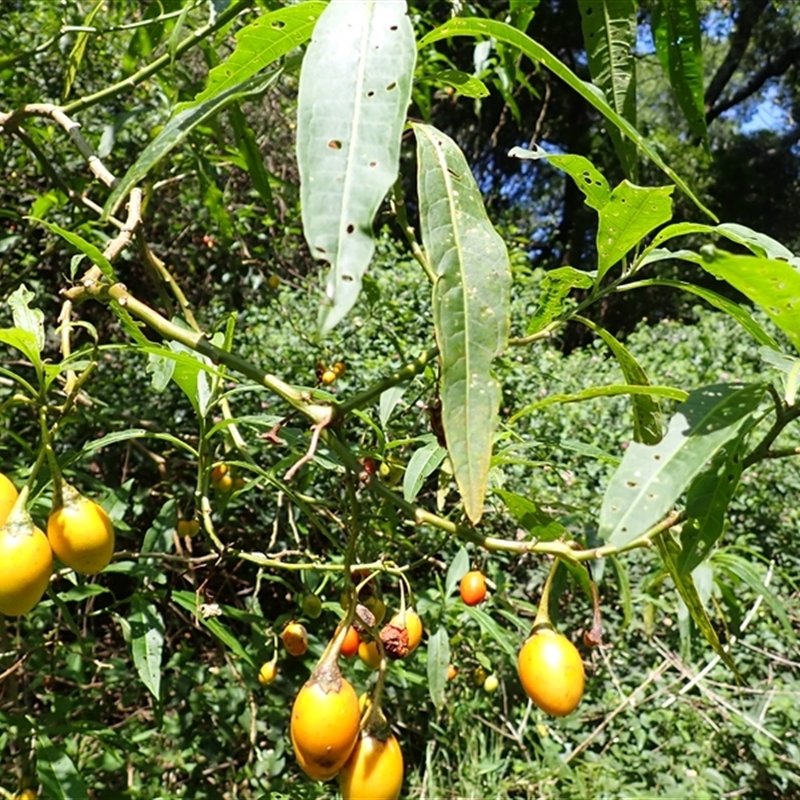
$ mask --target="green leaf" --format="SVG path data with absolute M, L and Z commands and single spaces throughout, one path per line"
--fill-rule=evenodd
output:
M 498 624 L 493 617 L 478 607 L 467 607 L 466 612 L 477 622 L 484 633 L 498 644 L 503 651 L 512 659 L 516 662 L 517 655 L 519 647 L 518 634 L 514 632 L 513 633 Z
M 161 670 L 164 639 L 164 626 L 162 618 L 156 606 L 144 598 L 142 594 L 136 591 L 131 600 L 131 614 L 128 620 L 131 632 L 130 644 L 135 667 L 142 682 L 151 693 L 157 702 L 161 703 Z
M 159 161 L 181 143 L 196 127 L 226 108 L 232 103 L 244 97 L 259 96 L 276 81 L 282 70 L 277 69 L 262 75 L 257 75 L 237 84 L 199 104 L 190 106 L 170 119 L 163 129 L 150 143 L 113 189 L 106 202 L 104 209 L 106 215 L 113 214 L 123 199 L 136 184 L 140 182 Z
M 622 626 L 623 629 L 629 626 L 633 618 L 633 609 L 632 596 L 627 566 L 622 560 L 616 556 L 610 556 L 608 559 L 616 577 L 618 589 L 618 599 L 622 606 L 623 615 Z
M 249 126 L 239 104 L 234 102 L 229 111 L 229 116 L 234 133 L 238 149 L 244 160 L 252 183 L 265 205 L 268 213 L 275 215 L 274 201 L 267 171 L 253 131 Z
M 671 197 L 674 187 L 640 187 L 624 181 L 614 189 L 608 202 L 599 212 L 599 223 L 597 237 L 598 261 L 598 282 L 610 268 L 620 260 L 649 233 L 672 217 L 672 201 Z
M 671 419 L 665 436 L 659 443 L 652 446 L 631 442 L 619 467 L 613 476 L 604 497 L 599 520 L 599 537 L 615 547 L 624 547 L 662 519 L 669 512 L 696 475 L 704 469 L 708 461 L 728 443 L 753 423 L 754 415 L 765 392 L 764 385 L 736 386 L 722 384 L 704 387 L 693 391 Z
M 402 131 L 410 98 L 416 55 L 413 30 L 404 0 L 332 0 L 319 19 L 302 65 L 298 94 L 297 151 L 301 185 L 301 208 L 304 232 L 313 257 L 325 261 L 330 265 L 319 317 L 320 332 L 327 333 L 347 315 L 359 296 L 363 277 L 375 251 L 372 228 L 375 214 L 397 175 Z
M 573 288 L 589 289 L 594 283 L 593 276 L 569 266 L 565 266 L 548 271 L 545 275 L 539 288 L 538 305 L 526 328 L 526 335 L 530 336 L 544 329 L 547 325 L 564 311 L 567 296 Z
M 675 584 L 677 590 L 699 630 L 737 679 L 741 681 L 741 677 L 730 655 L 722 646 L 700 597 L 691 574 L 682 575 L 677 566 L 680 549 L 669 532 L 663 532 L 655 537 L 659 552 L 666 567 Z
M 656 444 L 663 436 L 661 407 L 656 398 L 648 394 L 631 395 L 634 421 L 634 441 L 649 444 Z M 617 359 L 626 381 L 630 385 L 651 386 L 649 378 L 630 351 L 610 333 L 592 321 L 576 314 L 575 319 L 588 327 L 601 337 Z
M 453 593 L 460 581 L 469 570 L 470 566 L 470 560 L 466 548 L 461 547 L 454 558 L 449 567 L 446 575 L 444 596 L 447 598 Z
M 780 622 L 784 631 L 792 643 L 796 642 L 796 635 L 792 622 L 787 613 L 785 601 L 778 596 L 766 585 L 764 580 L 758 573 L 752 561 L 726 549 L 717 551 L 713 553 L 710 560 L 717 571 L 723 572 L 747 585 L 753 592 L 761 596 Z
M 251 655 L 244 648 L 236 637 L 230 630 L 218 617 L 204 614 L 202 609 L 198 608 L 196 593 L 187 591 L 173 591 L 171 595 L 172 600 L 195 616 L 214 636 L 240 658 L 256 670 L 257 666 Z
M 708 209 L 692 191 L 685 181 L 666 164 L 654 146 L 636 130 L 634 126 L 616 112 L 594 86 L 583 81 L 565 64 L 541 45 L 523 33 L 502 22 L 471 17 L 454 17 L 423 37 L 418 44 L 418 49 L 439 40 L 456 36 L 478 36 L 491 37 L 518 48 L 534 62 L 542 64 L 572 88 L 631 140 L 694 202 L 697 207 L 716 222 L 716 215 Z
M 522 417 L 535 411 L 553 404 L 580 402 L 601 397 L 625 395 L 626 394 L 634 396 L 662 397 L 673 400 L 685 401 L 689 395 L 684 390 L 665 386 L 616 385 L 596 386 L 576 393 L 552 395 L 525 407 L 516 413 L 508 420 L 511 425 Z
M 527 160 L 535 160 L 546 159 L 554 166 L 568 174 L 585 197 L 585 204 L 589 207 L 598 211 L 608 203 L 611 196 L 611 189 L 604 175 L 594 166 L 590 160 L 583 156 L 568 154 L 550 154 L 538 145 L 534 145 L 529 149 L 514 146 L 509 152 L 509 156 Z
M 636 64 L 634 56 L 637 39 L 637 10 L 635 0 L 579 0 L 584 41 L 593 83 L 603 92 L 612 108 L 632 125 L 636 126 Z M 610 129 L 612 140 L 626 174 L 632 178 L 636 171 L 636 147 L 630 139 L 622 137 L 616 128 Z
M 405 386 L 396 385 L 382 392 L 380 396 L 379 407 L 379 418 L 381 427 L 385 429 L 389 419 L 397 405 L 400 401 L 405 391 Z
M 704 98 L 702 45 L 699 19 L 696 0 L 655 0 L 651 18 L 651 24 L 656 51 L 693 135 L 707 141 L 707 133 Z
M 757 341 L 768 348 L 779 350 L 779 345 L 756 321 L 745 307 L 709 289 L 687 282 L 676 280 L 655 278 L 637 281 L 636 288 L 651 286 L 661 286 L 674 288 L 694 294 L 730 316 L 737 322 Z
M 469 518 L 475 524 L 481 518 L 491 459 L 493 434 L 497 421 L 501 389 L 491 374 L 492 359 L 506 346 L 508 337 L 511 279 L 509 257 L 504 243 L 488 219 L 477 184 L 461 151 L 453 141 L 430 125 L 413 124 L 417 140 L 420 219 L 423 245 L 428 259 L 437 276 L 433 292 L 434 325 L 442 366 L 441 382 L 442 420 L 455 478 Z
M 790 357 L 768 347 L 763 347 L 759 349 L 759 354 L 763 360 L 772 366 L 778 369 L 786 375 L 783 377 L 784 389 L 784 397 L 787 405 L 791 406 L 795 405 L 800 384 L 800 359 Z
M 690 573 L 707 558 L 715 544 L 723 533 L 728 507 L 737 489 L 742 472 L 742 455 L 743 436 L 739 438 L 716 454 L 707 468 L 697 476 L 689 487 L 685 511 L 687 518 L 681 533 L 681 552 L 677 559 L 677 566 L 682 575 Z
M 49 230 L 59 236 L 72 245 L 81 252 L 88 256 L 92 263 L 100 269 L 105 278 L 111 281 L 116 281 L 116 278 L 113 266 L 100 249 L 80 236 L 61 227 L 56 224 L 32 217 L 27 217 L 32 221 L 37 222 L 43 225 Z
M 458 93 L 466 97 L 474 99 L 478 99 L 489 96 L 490 92 L 483 81 L 476 77 L 456 69 L 447 69 L 439 72 L 432 76 L 432 81 L 445 83 L 457 89 Z
M 189 108 L 198 106 L 226 92 L 257 74 L 273 62 L 303 44 L 311 36 L 317 21 L 328 4 L 313 0 L 283 7 L 259 17 L 235 33 L 236 48 L 226 61 L 214 67 L 209 73 L 206 88 L 191 101 L 177 106 L 173 114 L 179 114 Z
M 638 187 L 625 180 L 611 192 L 605 178 L 585 157 L 572 155 L 551 155 L 538 146 L 530 150 L 519 147 L 512 148 L 509 156 L 532 160 L 545 159 L 568 174 L 586 197 L 585 204 L 598 212 L 599 220 L 597 236 L 598 266 L 596 281 L 600 281 L 607 271 L 650 232 L 670 219 L 672 215 L 672 186 L 658 187 Z
M 782 244 L 766 234 L 754 231 L 746 226 L 733 223 L 721 223 L 712 230 L 748 248 L 756 255 L 773 259 L 779 259 L 788 261 L 795 267 L 800 268 L 800 259 Z
M 735 255 L 711 246 L 701 248 L 701 255 L 692 260 L 714 276 L 727 282 L 763 309 L 769 317 L 787 336 L 796 349 L 800 350 L 800 272 L 786 261 L 745 255 Z
M 404 474 L 403 487 L 404 499 L 408 502 L 414 501 L 426 478 L 438 468 L 447 455 L 447 451 L 439 445 L 433 436 L 427 443 L 412 454 Z
M 89 800 L 86 786 L 74 763 L 64 751 L 55 746 L 46 734 L 40 730 L 36 732 L 36 772 L 38 781 L 48 800 Z
M 81 27 L 88 29 L 78 31 L 75 35 L 75 40 L 72 48 L 68 56 L 64 88 L 62 94 L 62 102 L 67 99 L 79 71 L 91 33 L 91 28 L 94 18 L 104 5 L 104 0 L 98 0 L 86 16 Z
M 9 338 L 4 340 L 8 343 L 12 343 L 11 339 L 17 342 L 14 346 L 21 350 L 36 367 L 40 368 L 42 363 L 41 352 L 45 345 L 44 314 L 40 309 L 30 308 L 30 302 L 35 299 L 35 293 L 28 290 L 25 284 L 22 284 L 9 296 L 7 302 L 12 311 L 12 317 L 15 327 L 5 331 Z
M 445 703 L 445 690 L 447 683 L 447 674 L 450 661 L 450 647 L 448 635 L 446 629 L 440 626 L 429 638 L 427 656 L 427 670 L 429 691 L 431 699 L 437 711 L 441 711 Z
M 508 510 L 520 526 L 527 530 L 537 541 L 555 541 L 568 533 L 565 527 L 549 514 L 543 511 L 530 499 L 512 492 L 504 490 L 494 489 L 493 493 L 500 497 Z
M 180 438 L 166 433 L 154 432 L 139 428 L 114 432 L 87 442 L 76 456 L 78 458 L 96 451 L 112 444 L 136 438 L 151 438 L 168 442 L 173 446 L 185 451 L 196 459 L 198 455 L 197 450 Z

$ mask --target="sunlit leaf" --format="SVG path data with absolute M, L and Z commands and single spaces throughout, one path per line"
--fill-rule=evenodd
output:
M 377 210 L 397 176 L 402 130 L 410 97 L 416 54 L 414 35 L 405 0 L 332 0 L 319 18 L 303 62 L 298 93 L 297 151 L 301 185 L 301 208 L 304 233 L 313 257 L 330 264 L 319 322 L 322 333 L 330 331 L 347 315 L 359 296 L 363 277 L 374 254 L 373 221 Z
M 442 420 L 455 478 L 469 518 L 474 523 L 481 518 L 491 458 L 493 434 L 497 421 L 501 388 L 491 373 L 493 359 L 506 345 L 508 336 L 511 280 L 509 259 L 505 244 L 488 219 L 478 187 L 463 154 L 452 140 L 433 127 L 413 124 L 417 140 L 420 223 L 426 256 L 437 276 L 433 293 L 434 326 L 442 365 L 441 386 Z
M 706 140 L 707 134 L 704 95 L 704 77 L 700 23 L 696 0 L 655 0 L 652 9 L 651 26 L 657 54 L 669 79 L 678 102 L 688 122 L 693 136 Z
M 536 309 L 529 321 L 526 330 L 528 336 L 539 332 L 564 311 L 568 294 L 574 288 L 589 289 L 593 284 L 594 276 L 569 266 L 565 266 L 548 271 L 545 275 L 541 283 L 537 300 L 538 304 Z
M 631 394 L 633 412 L 634 430 L 634 440 L 648 444 L 654 444 L 661 440 L 663 434 L 660 404 L 654 395 L 648 394 Z M 650 386 L 649 378 L 631 352 L 611 334 L 601 326 L 581 316 L 575 318 L 595 332 L 609 348 L 617 360 L 627 383 L 633 385 Z
M 708 209 L 692 191 L 686 182 L 666 164 L 655 147 L 637 131 L 635 127 L 611 107 L 596 87 L 581 80 L 567 65 L 541 45 L 512 26 L 499 21 L 469 17 L 453 17 L 423 37 L 418 44 L 419 49 L 438 40 L 456 36 L 491 37 L 518 48 L 533 61 L 543 65 L 572 88 L 631 140 L 694 202 L 697 207 L 715 221 L 717 216 Z
M 137 591 L 131 598 L 131 613 L 128 619 L 131 633 L 130 644 L 135 668 L 142 682 L 157 702 L 161 702 L 161 675 L 164 640 L 164 623 L 158 608 Z
M 677 409 L 662 440 L 657 444 L 649 446 L 635 442 L 631 442 L 605 493 L 599 519 L 599 537 L 617 547 L 625 546 L 658 522 L 670 511 L 696 475 L 704 469 L 708 461 L 728 443 L 753 423 L 753 417 L 766 391 L 764 385 L 736 385 L 722 384 L 698 388 Z
M 609 103 L 619 115 L 635 126 L 636 122 L 636 70 L 635 51 L 637 40 L 637 10 L 635 0 L 579 0 L 584 41 L 593 83 L 602 90 Z M 636 171 L 636 147 L 632 141 L 622 136 L 616 127 L 609 130 L 626 174 L 632 178 Z
M 37 778 L 48 800 L 88 800 L 87 788 L 79 772 L 71 758 L 62 750 L 54 745 L 47 735 L 41 731 L 37 731 L 36 738 L 36 772 Z

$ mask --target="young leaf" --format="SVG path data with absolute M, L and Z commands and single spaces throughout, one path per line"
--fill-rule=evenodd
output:
M 743 437 L 740 437 L 713 457 L 709 467 L 697 476 L 690 486 L 687 494 L 686 509 L 687 522 L 683 527 L 681 535 L 681 551 L 677 559 L 677 566 L 682 575 L 689 574 L 706 559 L 723 532 L 728 507 L 737 489 L 742 471 L 742 451 Z
M 429 125 L 413 124 L 417 140 L 420 217 L 423 244 L 430 263 L 437 275 L 433 293 L 434 326 L 442 365 L 441 390 L 443 426 L 455 477 L 469 519 L 476 524 L 481 517 L 491 458 L 493 433 L 499 410 L 500 387 L 491 374 L 492 360 L 506 345 L 508 335 L 511 279 L 509 257 L 504 243 L 488 219 L 477 184 L 461 151 L 451 139 Z
M 12 311 L 12 316 L 15 328 L 21 332 L 29 334 L 33 341 L 34 349 L 33 353 L 26 353 L 33 364 L 41 363 L 40 354 L 45 345 L 44 314 L 40 309 L 31 308 L 29 304 L 36 296 L 34 292 L 28 290 L 25 284 L 21 284 L 8 298 L 8 304 Z
M 693 391 L 671 419 L 665 437 L 657 444 L 652 446 L 631 442 L 619 467 L 613 476 L 604 497 L 599 520 L 599 537 L 617 547 L 625 546 L 658 522 L 668 513 L 696 475 L 704 469 L 708 461 L 728 443 L 752 424 L 754 415 L 765 392 L 763 385 L 736 386 L 721 384 L 704 387 Z
M 404 475 L 403 488 L 404 499 L 408 502 L 413 502 L 426 478 L 438 468 L 446 456 L 448 451 L 438 445 L 434 437 L 422 447 L 414 452 L 410 459 Z
M 637 39 L 637 10 L 635 0 L 579 0 L 584 41 L 593 83 L 602 91 L 615 111 L 632 125 L 636 126 L 636 64 L 634 55 Z M 635 176 L 637 155 L 634 143 L 621 135 L 617 128 L 610 128 L 612 140 L 626 174 L 631 178 Z
M 461 547 L 454 558 L 449 567 L 446 575 L 444 595 L 446 599 L 455 589 L 465 574 L 469 571 L 470 565 L 470 560 L 466 548 Z
M 509 25 L 499 21 L 467 17 L 453 17 L 423 37 L 418 44 L 419 49 L 438 40 L 455 36 L 478 36 L 491 37 L 518 48 L 534 62 L 542 64 L 572 88 L 631 140 L 694 202 L 697 207 L 716 222 L 716 215 L 708 209 L 692 191 L 685 181 L 666 164 L 655 147 L 629 122 L 616 112 L 594 86 L 583 81 L 565 64 L 536 41 Z
M 161 668 L 164 639 L 164 626 L 162 618 L 156 606 L 145 599 L 140 593 L 136 592 L 133 596 L 131 604 L 132 612 L 129 619 L 131 634 L 130 643 L 135 667 L 139 676 L 146 688 L 150 691 L 157 702 L 161 702 Z
M 222 63 L 214 67 L 209 73 L 206 88 L 190 102 L 178 104 L 172 116 L 179 114 L 188 108 L 197 106 L 223 93 L 260 72 L 270 64 L 302 44 L 310 37 L 317 21 L 327 4 L 318 0 L 307 1 L 283 7 L 260 16 L 235 33 L 236 47 L 231 55 Z
M 493 493 L 501 498 L 508 510 L 520 526 L 527 530 L 536 539 L 540 541 L 554 541 L 568 534 L 566 528 L 549 514 L 541 510 L 532 500 L 509 491 L 496 489 Z
M 377 209 L 397 177 L 402 129 L 410 97 L 416 54 L 414 35 L 405 0 L 332 0 L 320 17 L 303 62 L 298 93 L 297 151 L 301 185 L 301 208 L 304 233 L 314 258 L 326 261 L 330 266 L 319 321 L 321 331 L 326 334 L 348 314 L 360 294 L 362 279 L 375 251 L 372 228 Z
M 29 217 L 28 219 L 39 223 L 68 242 L 81 252 L 88 256 L 92 263 L 100 269 L 105 278 L 111 281 L 115 281 L 116 279 L 112 265 L 100 249 L 77 234 L 67 230 L 53 223 L 46 222 L 45 220 Z
M 427 667 L 429 691 L 431 699 L 437 711 L 443 708 L 445 701 L 445 690 L 447 682 L 447 673 L 450 660 L 450 647 L 448 634 L 444 627 L 439 627 L 428 639 L 428 650 Z
M 259 194 L 267 209 L 268 213 L 275 215 L 274 201 L 267 171 L 253 131 L 249 126 L 239 104 L 235 103 L 230 107 L 229 115 L 237 146 L 245 162 L 253 186 Z
M 445 83 L 455 88 L 459 94 L 469 98 L 478 99 L 489 96 L 489 91 L 483 81 L 476 77 L 455 69 L 447 69 L 439 72 L 432 76 L 432 80 Z
M 707 139 L 703 78 L 703 65 L 700 24 L 696 0 L 655 0 L 651 20 L 652 31 L 657 53 L 693 135 L 703 140 Z
M 608 270 L 649 233 L 672 217 L 672 201 L 671 197 L 674 187 L 641 187 L 633 185 L 626 180 L 614 189 L 608 202 L 599 212 L 599 223 L 597 237 L 598 261 L 598 282 Z
M 657 535 L 655 539 L 660 554 L 681 598 L 685 604 L 692 618 L 700 631 L 714 650 L 733 673 L 737 680 L 742 679 L 730 655 L 722 646 L 698 592 L 691 574 L 682 575 L 677 566 L 677 560 L 680 551 L 678 545 L 668 531 Z
M 538 305 L 526 328 L 526 335 L 530 336 L 544 329 L 549 323 L 563 312 L 567 295 L 574 288 L 588 289 L 594 284 L 594 276 L 569 266 L 565 266 L 548 271 L 543 279 L 539 290 Z
M 55 746 L 46 734 L 40 730 L 36 732 L 36 772 L 38 781 L 47 798 L 54 800 L 89 800 L 86 786 L 74 763 L 64 751 Z
M 634 421 L 634 441 L 646 444 L 656 444 L 663 437 L 661 408 L 655 396 L 644 394 L 631 395 Z M 632 385 L 651 386 L 648 376 L 627 348 L 605 329 L 584 317 L 576 316 L 575 318 L 599 335 L 612 352 L 617 360 L 627 383 Z

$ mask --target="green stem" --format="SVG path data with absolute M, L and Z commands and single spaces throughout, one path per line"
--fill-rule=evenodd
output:
M 69 115 L 75 114 L 87 108 L 111 97 L 127 89 L 133 88 L 178 58 L 189 49 L 217 30 L 225 26 L 231 21 L 243 10 L 251 5 L 252 0 L 241 0 L 230 6 L 212 22 L 195 31 L 178 43 L 174 50 L 167 52 L 137 72 L 120 81 L 97 92 L 74 101 L 63 107 L 63 111 Z
M 430 282 L 435 285 L 437 277 L 420 245 L 417 241 L 415 232 L 408 220 L 405 201 L 402 189 L 402 178 L 399 176 L 393 187 L 392 200 L 392 207 L 402 230 L 410 246 L 414 257 L 422 267 Z
M 204 334 L 186 329 L 171 322 L 154 310 L 134 297 L 120 284 L 109 285 L 97 282 L 87 286 L 79 286 L 65 293 L 69 299 L 78 300 L 88 296 L 104 302 L 113 301 L 144 322 L 163 338 L 176 341 L 207 357 L 215 364 L 224 364 L 273 392 L 317 424 L 328 425 L 334 417 L 335 411 L 333 406 L 313 403 L 305 392 L 296 389 L 275 376 L 260 369 L 250 362 L 211 343 Z
M 549 612 L 550 596 L 555 575 L 560 565 L 559 558 L 554 558 L 543 588 L 533 626 L 534 631 L 543 627 L 552 627 Z
M 342 402 L 337 409 L 337 413 L 342 416 L 355 409 L 359 409 L 369 405 L 385 391 L 397 385 L 411 380 L 417 375 L 423 372 L 427 366 L 438 354 L 438 347 L 433 347 L 408 364 L 397 370 L 390 375 L 373 384 L 367 389 Z

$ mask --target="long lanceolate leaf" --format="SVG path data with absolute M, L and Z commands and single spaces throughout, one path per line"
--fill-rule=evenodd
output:
M 700 210 L 716 221 L 716 215 L 705 206 L 681 177 L 664 162 L 657 150 L 632 124 L 614 110 L 592 85 L 581 80 L 572 70 L 540 44 L 511 26 L 498 21 L 474 18 L 455 17 L 427 34 L 419 43 L 419 48 L 441 39 L 457 36 L 489 36 L 518 48 L 533 61 L 542 64 L 572 88 L 631 140 L 691 199 Z
M 372 231 L 374 214 L 397 176 L 401 134 L 410 97 L 416 54 L 413 31 L 404 0 L 332 0 L 318 21 L 302 67 L 298 99 L 297 145 L 304 232 L 313 256 L 330 264 L 324 303 L 320 312 L 320 330 L 327 332 L 346 316 L 358 298 L 363 277 L 375 250 Z
M 703 139 L 707 139 L 703 84 L 703 65 L 699 19 L 696 0 L 655 0 L 652 16 L 652 30 L 657 53 L 672 86 L 679 104 L 694 135 Z
M 635 126 L 636 122 L 636 75 L 634 53 L 637 34 L 637 13 L 635 0 L 579 0 L 583 33 L 593 83 L 603 91 L 609 103 L 619 115 Z M 617 128 L 611 128 L 611 134 L 615 147 L 628 177 L 634 178 L 636 170 L 636 149 L 632 141 L 621 136 Z
M 422 238 L 426 254 L 437 275 L 433 296 L 434 323 L 442 366 L 441 389 L 443 427 L 454 473 L 469 519 L 475 523 L 481 518 L 491 457 L 493 432 L 498 414 L 501 389 L 490 373 L 493 359 L 506 345 L 509 326 L 510 285 L 510 263 L 505 245 L 487 217 L 479 190 L 463 154 L 453 141 L 432 126 L 414 124 L 417 139 L 418 181 Z
M 666 434 L 658 444 L 650 446 L 631 442 L 619 467 L 613 476 L 604 497 L 599 519 L 599 535 L 605 541 L 618 547 L 625 546 L 658 522 L 670 511 L 694 478 L 723 447 L 753 424 L 755 414 L 766 388 L 761 385 L 732 386 L 723 384 L 704 387 L 694 391 L 678 409 L 670 421 Z

